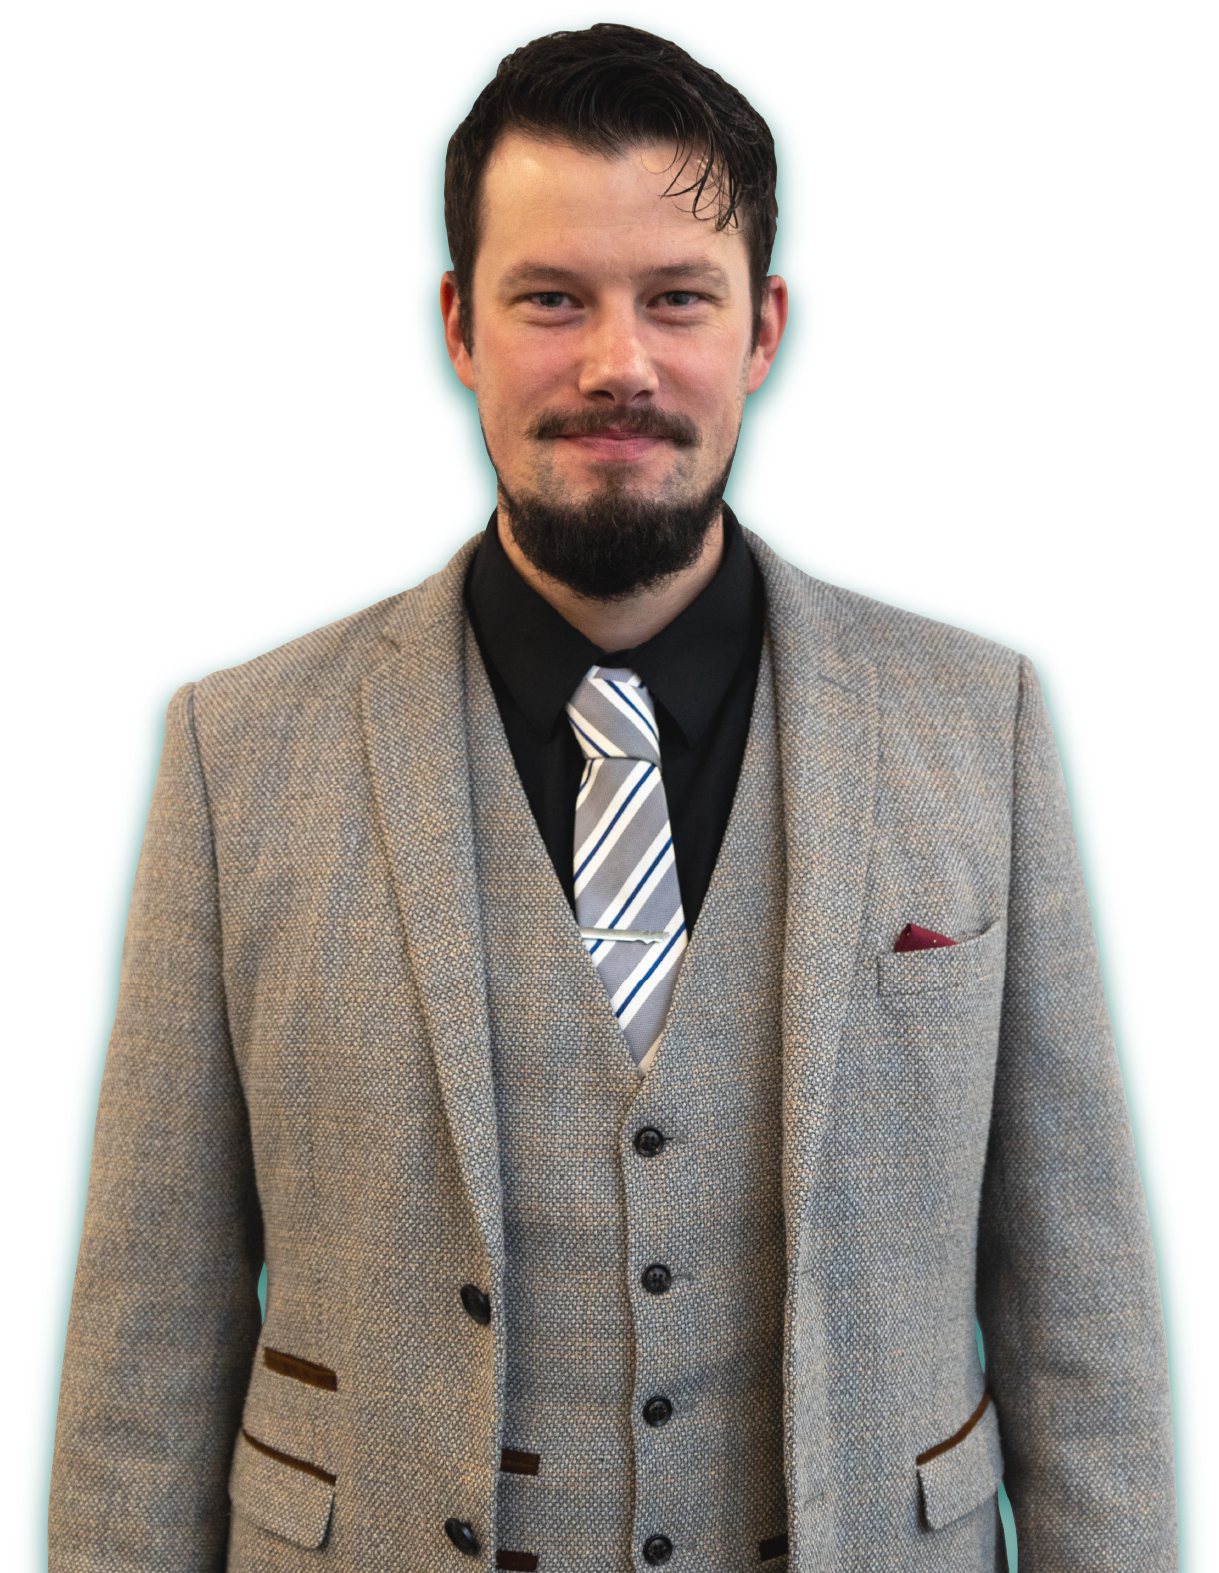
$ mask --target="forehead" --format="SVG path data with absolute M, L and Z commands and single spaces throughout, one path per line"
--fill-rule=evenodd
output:
M 693 181 L 698 162 L 693 158 L 685 169 L 672 144 L 650 143 L 609 155 L 510 131 L 499 140 L 485 172 L 481 194 L 479 266 L 513 267 L 525 253 L 556 264 L 625 263 L 641 267 L 664 264 L 675 253 L 703 258 L 720 266 L 747 266 L 745 239 L 737 226 L 718 232 L 714 223 L 715 192 L 709 187 L 696 216 L 692 210 L 694 193 L 676 194 Z

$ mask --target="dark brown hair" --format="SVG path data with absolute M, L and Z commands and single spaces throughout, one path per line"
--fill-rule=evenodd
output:
M 523 130 L 611 156 L 633 146 L 655 141 L 673 142 L 678 150 L 669 195 L 691 196 L 693 213 L 704 207 L 719 231 L 739 223 L 747 243 L 756 337 L 777 224 L 776 167 L 773 139 L 765 122 L 737 89 L 671 42 L 627 25 L 602 23 L 583 31 L 554 33 L 535 40 L 506 57 L 448 144 L 445 178 L 445 221 L 460 304 L 463 336 L 471 344 L 471 285 L 480 237 L 481 178 L 499 138 L 510 129 Z

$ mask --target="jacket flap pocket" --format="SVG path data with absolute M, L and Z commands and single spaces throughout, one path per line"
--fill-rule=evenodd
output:
M 1005 957 L 1005 923 L 998 919 L 982 933 L 953 945 L 924 950 L 881 954 L 878 958 L 877 988 L 880 994 L 909 994 L 964 987 L 1003 974 Z
M 925 1518 L 929 1529 L 940 1529 L 977 1507 L 996 1492 L 1003 1475 L 1003 1463 L 998 1424 L 994 1406 L 986 1395 L 975 1422 L 967 1424 L 948 1442 L 921 1455 L 917 1466 Z
M 228 1488 L 234 1511 L 262 1528 L 305 1548 L 318 1549 L 325 1539 L 330 1522 L 334 1493 L 334 1477 L 312 1464 L 264 1444 L 243 1430 L 238 1438 Z

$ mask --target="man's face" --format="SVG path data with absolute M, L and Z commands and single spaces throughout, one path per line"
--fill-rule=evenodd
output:
M 717 231 L 713 222 L 690 213 L 691 197 L 664 196 L 677 171 L 671 147 L 646 146 L 610 158 L 510 132 L 498 144 L 483 180 L 480 245 L 473 278 L 473 350 L 462 343 L 451 275 L 442 293 L 449 351 L 462 382 L 475 391 L 487 446 L 505 494 L 576 512 L 608 494 L 670 508 L 688 505 L 713 489 L 732 459 L 746 396 L 763 382 L 777 346 L 786 304 L 781 281 L 770 281 L 759 343 L 755 345 L 746 242 L 738 228 Z

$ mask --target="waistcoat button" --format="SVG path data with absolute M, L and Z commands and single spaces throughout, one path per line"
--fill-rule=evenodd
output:
M 645 1402 L 642 1411 L 643 1420 L 651 1427 L 663 1426 L 671 1419 L 673 1412 L 672 1404 L 666 1397 L 657 1395 L 651 1398 Z
M 634 1138 L 634 1145 L 636 1150 L 641 1156 L 648 1157 L 658 1154 L 665 1144 L 666 1139 L 662 1132 L 653 1127 L 644 1127 L 637 1132 Z
M 485 1326 L 491 1322 L 491 1305 L 488 1295 L 472 1284 L 465 1284 L 460 1291 L 460 1296 L 463 1306 L 467 1313 L 476 1323 Z
M 475 1557 L 480 1553 L 480 1547 L 470 1522 L 449 1518 L 444 1523 L 445 1533 L 456 1548 L 465 1555 Z
M 645 1268 L 641 1276 L 642 1287 L 650 1294 L 657 1295 L 664 1293 L 671 1287 L 672 1277 L 670 1271 L 666 1266 L 659 1264 L 652 1264 Z
M 666 1563 L 672 1555 L 673 1547 L 671 1542 L 665 1535 L 655 1535 L 648 1538 L 643 1547 L 643 1555 L 645 1562 L 654 1566 Z

